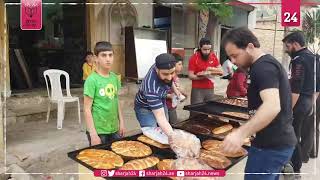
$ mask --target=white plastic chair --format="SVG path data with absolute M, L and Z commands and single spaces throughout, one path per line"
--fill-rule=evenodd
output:
M 65 103 L 70 102 L 77 102 L 78 106 L 78 110 L 79 124 L 81 129 L 81 124 L 80 107 L 79 98 L 77 97 L 72 97 L 70 91 L 70 82 L 69 75 L 67 72 L 60 70 L 54 69 L 45 70 L 43 74 L 44 76 L 47 88 L 49 100 L 47 116 L 47 123 L 49 120 L 51 105 L 51 103 L 57 103 L 57 129 L 62 129 L 62 123 L 64 119 L 65 111 Z M 62 91 L 60 78 L 62 77 L 60 76 L 64 76 L 66 80 L 66 88 L 67 96 L 64 96 Z M 50 89 L 48 85 L 47 77 L 49 78 L 50 85 Z

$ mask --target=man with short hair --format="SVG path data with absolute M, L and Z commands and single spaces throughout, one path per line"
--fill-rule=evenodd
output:
M 306 122 L 313 119 L 307 117 L 312 114 L 313 99 L 315 87 L 314 78 L 314 63 L 315 55 L 305 47 L 305 40 L 303 34 L 300 32 L 293 32 L 285 37 L 283 41 L 286 47 L 286 51 L 292 59 L 290 63 L 290 67 L 289 69 L 290 73 L 289 78 L 292 91 L 292 97 L 293 119 L 293 124 L 298 141 L 298 143 L 292 157 L 292 161 L 294 172 L 299 173 L 302 166 L 302 162 L 308 162 L 309 158 L 309 153 L 312 147 L 312 142 L 313 137 L 312 130 L 314 127 L 313 123 Z M 309 127 L 302 128 L 305 124 Z M 304 138 L 302 140 L 302 133 Z M 301 130 L 305 129 L 305 131 Z M 304 145 L 302 148 L 302 144 Z
M 202 38 L 199 43 L 199 48 L 194 55 L 192 55 L 189 61 L 189 68 L 188 66 L 189 71 L 188 73 L 189 77 L 192 81 L 191 104 L 201 103 L 204 102 L 209 101 L 214 99 L 214 82 L 212 76 L 215 75 L 222 75 L 223 73 L 221 66 L 217 57 L 212 51 L 212 45 L 210 39 L 206 38 Z
M 174 131 L 168 121 L 168 110 L 166 106 L 166 102 L 167 94 L 173 85 L 172 84 L 173 77 L 175 76 L 175 69 L 176 61 L 173 55 L 164 53 L 157 56 L 154 63 L 143 80 L 135 99 L 135 107 L 134 107 L 136 115 L 141 127 L 156 127 L 158 124 L 168 137 Z
M 268 54 L 265 54 L 260 48 L 260 43 L 254 34 L 248 28 L 237 28 L 227 32 L 223 38 L 223 43 L 226 52 L 234 64 L 245 69 L 249 69 L 248 103 L 249 112 L 251 119 L 234 131 L 228 134 L 225 138 L 222 146 L 224 151 L 232 153 L 239 151 L 246 138 L 256 134 L 248 153 L 248 157 L 245 169 L 245 173 L 267 173 L 265 174 L 245 174 L 245 180 L 278 180 L 282 168 L 290 159 L 297 141 L 294 132 L 292 124 L 292 119 L 291 96 L 287 95 L 291 93 L 290 86 L 285 69 L 282 66 L 275 58 Z

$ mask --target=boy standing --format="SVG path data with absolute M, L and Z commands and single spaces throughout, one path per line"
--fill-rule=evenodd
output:
M 83 71 L 83 80 L 84 82 L 93 71 L 94 73 L 95 68 L 94 57 L 92 52 L 90 51 L 86 53 L 86 60 L 85 58 L 86 62 L 83 65 L 82 67 Z
M 103 41 L 96 43 L 94 50 L 97 65 L 96 69 L 87 79 L 84 86 L 84 110 L 87 129 L 86 133 L 89 141 L 89 145 L 95 145 L 103 143 L 106 143 L 119 138 L 119 135 L 123 137 L 124 131 L 124 124 L 120 106 L 118 97 L 118 93 L 121 87 L 121 83 L 118 79 L 116 74 L 110 71 L 113 63 L 113 52 L 112 45 L 108 42 Z
M 174 92 L 173 88 L 171 88 L 168 92 L 167 96 L 166 103 L 168 110 L 169 120 L 170 124 L 174 124 L 178 123 L 176 108 L 176 104 L 173 103 L 173 98 L 177 97 L 177 96 Z M 180 93 L 186 96 L 186 94 L 181 91 L 180 81 L 178 75 L 179 74 L 182 72 L 183 66 L 183 58 L 179 55 L 175 53 L 171 54 L 174 56 L 176 61 L 175 70 L 175 75 L 173 78 L 172 82 Z

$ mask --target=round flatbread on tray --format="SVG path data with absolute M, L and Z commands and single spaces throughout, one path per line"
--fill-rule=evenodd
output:
M 108 150 L 96 149 L 88 149 L 81 151 L 77 156 L 76 158 L 85 163 L 97 169 L 113 169 L 117 167 L 121 167 L 122 166 L 124 162 L 122 158 L 118 155 L 113 152 Z
M 145 158 L 139 159 L 131 160 L 124 164 L 120 169 L 121 170 L 142 170 L 150 168 L 155 166 L 159 163 L 159 159 L 158 158 L 153 156 L 150 156 Z
M 123 140 L 125 141 L 117 141 L 112 143 L 111 146 L 112 151 L 120 155 L 127 157 L 139 158 L 148 156 L 152 154 L 152 151 L 150 147 L 138 141 L 127 141 Z
M 247 150 L 243 148 L 241 148 L 238 152 L 232 153 L 227 153 L 223 151 L 222 150 L 222 141 L 214 140 L 207 140 L 202 143 L 202 147 L 207 150 L 220 154 L 226 157 L 235 158 L 244 156 L 248 154 Z

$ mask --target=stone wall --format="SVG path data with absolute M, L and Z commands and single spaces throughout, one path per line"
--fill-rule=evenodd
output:
M 253 31 L 254 33 L 257 37 L 260 43 L 261 47 L 265 52 L 274 56 L 278 61 L 283 62 L 289 58 L 286 54 L 284 57 L 287 58 L 283 60 L 283 52 L 284 52 L 282 39 L 284 38 L 284 28 L 282 27 L 280 22 L 277 23 L 276 28 L 277 30 L 275 34 L 275 21 L 269 21 L 261 22 L 263 21 L 259 21 L 256 23 L 256 27 Z M 274 41 L 274 36 L 275 38 L 275 44 Z
M 124 76 L 125 72 L 124 70 L 125 68 L 124 44 L 116 42 L 113 42 L 114 36 L 118 36 L 118 34 L 114 34 L 109 30 L 112 29 L 110 21 L 110 10 L 113 4 L 107 4 L 103 5 L 93 5 L 88 7 L 88 14 L 89 26 L 87 30 L 88 32 L 88 47 L 93 51 L 95 43 L 99 41 L 109 41 L 113 44 L 114 52 L 114 64 L 111 70 Z M 142 1 L 148 4 L 141 4 L 141 1 L 137 0 L 128 0 L 128 2 L 131 2 L 133 7 L 137 13 L 136 20 L 137 18 L 137 26 L 140 27 L 144 26 L 148 26 L 153 27 L 153 9 L 152 0 L 148 0 Z M 102 1 L 94 0 L 89 1 L 94 3 Z M 112 2 L 118 2 L 117 0 Z

